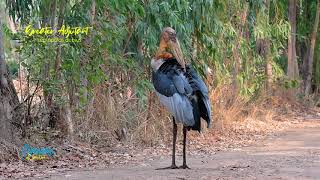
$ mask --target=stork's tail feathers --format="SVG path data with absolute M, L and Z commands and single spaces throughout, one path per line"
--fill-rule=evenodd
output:
M 198 97 L 195 95 L 194 94 L 191 100 L 192 105 L 193 109 L 194 122 L 195 122 L 193 126 L 190 128 L 193 130 L 199 131 L 200 133 L 201 129 L 201 118 L 200 120 L 201 116 L 199 106 Z
M 195 123 L 191 128 L 192 130 L 201 131 L 201 118 L 203 118 L 207 123 L 207 128 L 210 128 L 211 126 L 211 114 L 209 109 L 209 111 L 206 109 L 210 108 L 210 105 L 206 103 L 208 103 L 208 101 L 203 94 L 199 91 L 197 91 L 193 96 L 191 100 L 192 105 L 193 109 L 193 112 Z

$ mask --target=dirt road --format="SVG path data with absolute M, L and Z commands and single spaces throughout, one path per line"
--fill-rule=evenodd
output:
M 93 179 L 118 179 L 125 180 L 160 179 L 178 179 L 182 180 L 187 179 L 203 180 L 212 179 L 320 179 L 320 128 L 304 128 L 302 129 L 294 129 L 267 139 L 252 146 L 225 152 L 218 152 L 212 155 L 200 156 L 188 156 L 188 163 L 192 170 L 154 170 L 157 168 L 166 166 L 170 164 L 170 155 L 162 159 L 150 161 L 146 161 L 142 164 L 134 167 L 129 165 L 125 167 L 90 171 L 69 172 L 65 174 L 51 177 L 48 179 L 72 179 L 76 180 Z M 181 165 L 181 156 L 179 156 L 177 165 Z

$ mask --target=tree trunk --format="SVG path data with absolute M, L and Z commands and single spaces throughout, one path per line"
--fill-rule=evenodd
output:
M 270 37 L 263 37 L 265 38 L 258 39 L 256 42 L 256 50 L 259 55 L 264 59 L 265 63 L 265 72 L 266 80 L 265 84 L 266 88 L 266 91 L 271 91 L 271 86 L 273 81 L 272 76 L 273 78 L 272 65 L 272 61 L 270 47 L 270 39 L 267 39 Z M 270 0 L 264 0 L 264 4 L 265 8 L 264 7 L 264 12 L 260 12 L 258 13 L 263 13 L 263 16 L 261 16 L 262 20 L 259 20 L 266 23 L 269 23 L 269 16 Z
M 317 36 L 319 20 L 320 10 L 320 1 L 318 0 L 317 3 L 317 7 L 316 16 L 314 24 L 313 29 L 311 36 L 310 43 L 309 54 L 307 58 L 307 64 L 306 69 L 307 67 L 305 83 L 305 88 L 304 90 L 305 94 L 310 94 L 311 90 L 311 84 L 313 68 L 312 65 L 313 67 L 314 50 Z
M 233 88 L 234 88 L 233 92 L 233 96 L 239 95 L 238 94 L 240 89 L 239 86 L 237 79 L 238 74 L 239 75 L 241 68 L 242 64 L 240 54 L 239 52 L 241 39 L 243 38 L 244 34 L 244 28 L 247 18 L 249 8 L 249 4 L 248 3 L 244 5 L 244 9 L 240 15 L 241 18 L 240 21 L 239 27 L 238 34 L 235 45 L 232 49 L 233 56 L 235 61 L 233 72 Z
M 265 39 L 264 41 L 265 45 L 264 44 L 265 48 L 266 55 L 265 53 L 266 65 L 266 75 L 267 79 L 266 84 L 266 90 L 269 91 L 271 90 L 273 72 L 272 71 L 272 60 L 270 56 L 271 52 L 270 51 L 270 41 L 269 39 Z M 270 4 L 270 0 L 265 0 L 266 12 L 267 19 L 267 23 L 269 23 L 269 14 Z
M 3 40 L 2 27 L 1 18 L 0 20 L 0 140 L 2 141 L 4 140 L 11 143 L 14 142 L 13 128 L 14 118 L 18 118 L 17 117 L 14 113 L 15 113 L 14 109 L 19 103 L 18 97 L 17 95 L 12 81 L 5 62 L 4 49 Z
M 272 76 L 273 78 L 272 65 L 272 60 L 270 56 L 270 42 L 268 39 L 266 42 L 265 40 L 265 45 L 267 52 L 266 59 L 265 57 L 266 61 L 266 75 L 267 79 L 266 84 L 266 89 L 267 91 L 271 91 L 272 89 L 271 90 L 271 86 L 273 82 Z
M 52 0 L 50 3 L 50 12 L 47 12 L 48 16 L 49 15 L 50 19 L 45 22 L 44 26 L 48 26 L 50 24 L 50 25 L 53 29 L 54 27 L 56 23 L 55 23 L 57 8 L 57 0 Z M 52 111 L 53 107 L 53 95 L 51 92 L 45 91 L 44 92 L 44 97 L 46 104 L 47 107 L 49 111 Z M 48 62 L 45 62 L 43 72 L 43 76 L 46 81 L 48 81 L 51 79 L 50 72 L 51 65 L 50 61 L 46 61 Z M 51 13 L 50 16 L 49 13 L 50 13 Z M 50 23 L 49 22 L 50 20 Z
M 315 65 L 314 70 L 315 68 L 314 76 L 315 82 L 314 80 L 315 88 L 314 87 L 315 91 L 314 93 L 320 97 L 319 95 L 320 91 L 319 92 L 320 88 L 320 59 L 318 54 L 320 53 L 318 51 L 315 59 L 316 63 L 315 61 Z
M 59 118 L 55 120 L 58 121 L 58 125 L 61 130 L 66 133 L 69 139 L 69 140 L 73 141 L 73 132 L 74 132 L 72 119 L 72 115 L 71 111 L 70 104 L 67 103 L 57 108 L 57 112 L 56 112 Z M 57 45 L 56 53 L 56 57 L 54 67 L 54 78 L 56 81 L 60 81 L 62 76 L 61 73 L 61 67 L 62 61 L 61 54 L 62 52 L 61 43 L 58 42 Z M 62 1 L 59 8 L 59 15 L 57 25 L 57 29 L 61 28 L 64 22 L 64 18 L 65 6 L 66 1 Z M 60 87 L 61 93 L 68 97 L 69 94 L 67 93 L 66 89 L 61 83 Z M 67 99 L 70 100 L 71 96 Z M 54 19 L 52 19 L 53 21 L 54 23 Z
M 291 79 L 295 79 L 299 78 L 299 72 L 297 60 L 296 55 L 296 26 L 297 4 L 297 0 L 290 0 L 289 3 L 289 20 L 291 28 L 291 31 L 289 35 L 288 42 L 288 57 L 287 76 Z
M 88 35 L 84 40 L 85 46 L 87 50 L 88 48 L 88 52 L 85 52 L 84 56 L 83 54 L 80 60 L 80 71 L 81 69 L 80 75 L 80 79 L 83 90 L 83 94 L 82 95 L 85 102 L 89 101 L 88 100 L 88 88 L 89 84 L 86 73 L 86 67 L 88 63 L 88 59 L 90 58 L 91 51 L 90 53 L 89 51 L 92 41 L 92 35 Z M 90 25 L 93 26 L 94 26 L 95 22 L 96 10 L 96 2 L 97 1 L 93 0 L 89 14 L 90 18 Z
M 56 80 L 60 80 L 61 76 L 61 45 L 58 41 L 57 46 L 58 46 L 56 52 L 55 67 L 54 65 L 55 74 L 55 78 Z M 60 12 L 58 20 L 58 24 L 57 29 L 60 29 L 62 26 L 64 17 L 64 13 L 65 9 L 64 6 L 65 2 L 61 2 L 59 10 Z M 53 21 L 54 23 L 54 18 Z

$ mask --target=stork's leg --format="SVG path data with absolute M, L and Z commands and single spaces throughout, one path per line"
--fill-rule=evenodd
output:
M 177 168 L 175 161 L 176 144 L 177 134 L 177 125 L 175 121 L 175 119 L 173 116 L 173 143 L 172 158 L 172 163 L 171 168 L 175 169 L 176 168 Z
M 177 125 L 175 121 L 175 119 L 173 116 L 173 140 L 172 155 L 172 165 L 168 167 L 162 168 L 157 169 L 157 170 L 168 169 L 177 169 L 178 167 L 176 166 L 175 159 L 176 142 L 177 136 Z
M 184 126 L 183 129 L 183 165 L 178 168 L 187 169 L 191 169 L 187 166 L 186 161 L 186 141 L 187 131 L 187 127 Z

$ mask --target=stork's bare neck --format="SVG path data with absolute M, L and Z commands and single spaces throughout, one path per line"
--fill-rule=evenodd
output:
M 151 61 L 151 66 L 153 71 L 156 72 L 161 66 L 165 61 L 162 59 L 157 59 L 153 58 Z
M 159 49 L 158 49 L 154 59 L 153 60 L 154 62 L 150 63 L 153 64 L 162 64 L 161 61 L 175 57 L 180 65 L 185 71 L 185 66 L 186 66 L 184 58 L 182 54 L 182 53 L 178 39 L 176 38 L 176 34 L 175 30 L 169 27 L 165 27 L 167 28 L 164 28 L 161 34 L 160 41 Z M 157 60 L 162 60 L 159 62 L 155 62 L 155 61 L 159 61 Z M 162 65 L 158 66 L 160 67 Z

